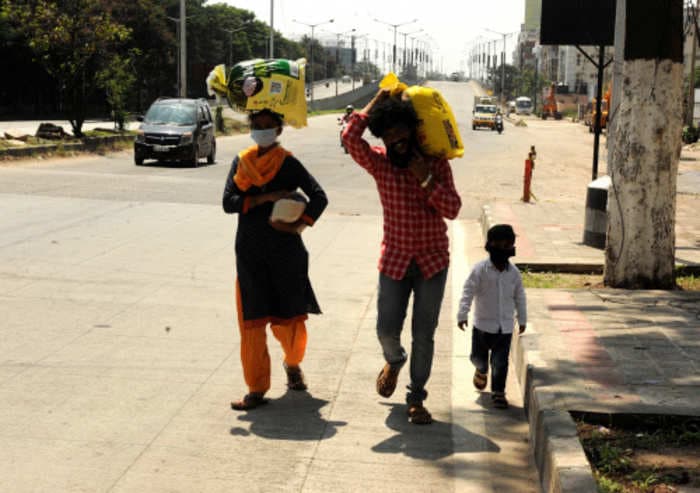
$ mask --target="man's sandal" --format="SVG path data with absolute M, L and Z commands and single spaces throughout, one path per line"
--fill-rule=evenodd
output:
M 414 424 L 423 425 L 432 423 L 432 416 L 424 406 L 420 404 L 409 404 L 408 411 L 409 421 Z
M 240 401 L 231 402 L 231 408 L 234 410 L 250 410 L 266 404 L 268 403 L 268 400 L 264 398 L 262 393 L 249 393 L 243 397 Z
M 473 384 L 477 390 L 482 390 L 486 387 L 487 383 L 487 373 L 483 373 L 481 372 L 477 369 L 474 374 L 473 380 Z
M 502 392 L 494 392 L 491 396 L 494 407 L 500 409 L 507 409 L 509 405 L 504 393 Z
M 398 377 L 401 367 L 393 367 L 387 362 L 378 375 L 376 382 L 376 389 L 379 395 L 386 398 L 390 397 L 396 388 Z

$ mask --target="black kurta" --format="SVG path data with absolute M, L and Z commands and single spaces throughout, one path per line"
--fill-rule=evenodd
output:
M 227 178 L 223 198 L 223 208 L 226 213 L 238 213 L 239 217 L 235 243 L 237 273 L 242 305 L 244 326 L 258 326 L 267 322 L 282 323 L 296 319 L 305 319 L 308 313 L 321 313 L 308 276 L 308 253 L 299 234 L 291 234 L 277 231 L 268 224 L 273 205 L 270 201 L 245 211 L 245 199 L 255 195 L 282 190 L 294 191 L 300 188 L 310 200 L 303 215 L 315 223 L 327 205 L 327 195 L 313 177 L 295 157 L 287 156 L 275 177 L 262 187 L 252 186 L 244 192 L 239 189 L 233 179 L 237 169 L 239 159 L 236 155 Z

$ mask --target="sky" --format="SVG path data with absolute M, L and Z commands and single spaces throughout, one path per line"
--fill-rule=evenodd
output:
M 517 35 L 524 18 L 525 0 L 491 0 L 487 1 L 465 0 L 405 0 L 401 2 L 382 0 L 274 0 L 274 28 L 288 38 L 297 39 L 304 35 L 311 35 L 311 24 L 321 24 L 314 28 L 314 37 L 321 41 L 338 39 L 336 35 L 355 29 L 355 36 L 368 35 L 359 42 L 360 49 L 368 38 L 369 50 L 392 49 L 395 28 L 390 25 L 405 24 L 397 27 L 397 46 L 410 48 L 412 43 L 417 47 L 419 43 L 432 51 L 436 69 L 441 68 L 444 73 L 467 71 L 466 58 L 473 45 L 488 40 L 499 40 L 498 51 L 502 50 L 503 36 L 486 30 L 513 34 L 506 37 L 506 50 L 507 62 L 511 61 Z M 271 0 L 220 0 L 207 3 L 225 3 L 232 6 L 252 11 L 258 19 L 269 24 Z M 334 23 L 324 23 L 332 18 Z

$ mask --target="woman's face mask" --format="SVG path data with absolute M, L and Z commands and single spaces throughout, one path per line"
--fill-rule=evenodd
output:
M 250 133 L 252 139 L 258 146 L 263 147 L 268 147 L 272 145 L 276 142 L 277 138 L 277 128 L 270 128 L 268 129 L 252 129 Z

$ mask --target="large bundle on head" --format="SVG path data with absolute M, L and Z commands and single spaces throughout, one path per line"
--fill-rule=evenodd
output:
M 283 115 L 286 124 L 299 128 L 307 125 L 307 110 L 305 92 L 305 59 L 294 61 L 283 59 L 255 59 L 240 62 L 232 67 L 227 76 L 225 65 L 220 65 L 214 68 L 207 78 L 207 87 L 210 95 L 225 97 L 232 108 L 250 111 L 260 110 L 266 108 Z
M 410 100 L 420 120 L 417 136 L 421 150 L 428 155 L 450 159 L 463 156 L 464 148 L 457 124 L 449 104 L 436 89 L 419 86 L 408 86 L 400 81 L 395 74 L 389 73 L 380 83 L 380 87 L 390 89 L 392 96 L 399 96 Z

